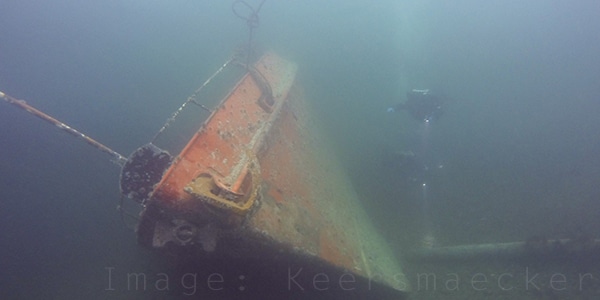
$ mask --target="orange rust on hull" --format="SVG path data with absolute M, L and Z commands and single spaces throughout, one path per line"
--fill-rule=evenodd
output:
M 142 216 L 138 229 L 138 237 L 141 242 L 154 248 L 171 249 L 170 244 L 195 249 L 201 246 L 199 252 L 226 258 L 235 257 L 273 259 L 274 256 L 313 265 L 318 268 L 325 266 L 342 274 L 353 273 L 371 286 L 371 279 L 397 291 L 407 288 L 398 285 L 396 274 L 403 275 L 388 248 L 369 222 L 358 198 L 329 144 L 318 129 L 318 123 L 300 88 L 293 84 L 297 65 L 267 53 L 235 86 L 175 159 L 156 186 Z
M 227 209 L 233 209 L 239 213 L 247 212 L 251 205 L 238 205 L 232 202 L 226 197 L 198 197 L 197 193 L 206 191 L 198 184 L 193 184 L 195 179 L 209 177 L 219 189 L 227 191 L 231 195 L 242 196 L 248 192 L 241 189 L 246 177 L 252 175 L 249 169 L 252 165 L 258 168 L 254 161 L 257 154 L 276 114 L 286 97 L 295 73 L 295 66 L 284 66 L 278 57 L 268 54 L 263 57 L 248 74 L 243 77 L 195 134 L 163 176 L 155 188 L 154 197 L 165 203 L 187 202 L 193 198 L 212 199 L 209 204 L 218 204 Z M 257 176 L 253 181 L 261 179 Z

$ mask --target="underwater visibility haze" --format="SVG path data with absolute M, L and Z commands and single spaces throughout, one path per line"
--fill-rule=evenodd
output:
M 589 264 L 585 257 L 557 259 L 551 263 L 522 261 L 516 267 L 511 261 L 492 266 L 458 264 L 422 266 L 408 256 L 418 248 L 528 241 L 544 244 L 558 239 L 579 240 L 583 248 L 600 236 L 600 58 L 600 3 L 596 1 L 473 1 L 391 1 L 282 1 L 266 0 L 261 8 L 258 26 L 251 31 L 256 51 L 271 50 L 299 65 L 297 80 L 345 169 L 367 213 L 403 264 L 412 286 L 411 299 L 481 299 L 494 296 L 509 299 L 586 299 L 599 293 L 600 266 Z M 0 5 L 0 91 L 22 100 L 126 155 L 147 143 L 180 105 L 248 39 L 248 24 L 231 12 L 232 1 L 147 1 L 1 0 Z M 137 245 L 134 230 L 123 224 L 119 210 L 119 169 L 106 155 L 3 101 L 0 106 L 0 297 L 4 299 L 158 299 L 204 297 L 201 286 L 193 296 L 155 290 L 156 275 L 169 268 L 169 260 Z M 423 121 L 405 110 L 387 111 L 407 101 L 413 89 L 437 95 L 444 101 L 435 104 L 436 117 Z M 472 287 L 449 290 L 441 274 L 458 273 L 463 283 L 479 272 L 489 276 L 486 293 Z M 127 272 L 154 274 L 145 291 L 127 287 Z M 427 271 L 440 276 L 437 288 L 421 286 L 417 275 Z M 503 291 L 494 281 L 501 270 L 515 273 L 507 283 L 516 288 Z M 245 294 L 236 290 L 234 294 L 207 293 L 212 300 L 251 295 L 252 286 L 247 286 Z M 525 285 L 523 272 L 532 272 L 531 263 L 538 268 L 537 286 Z M 565 289 L 556 289 L 545 276 L 565 274 Z M 577 286 L 577 274 L 589 274 L 595 279 Z M 261 1 L 245 1 L 255 8 Z

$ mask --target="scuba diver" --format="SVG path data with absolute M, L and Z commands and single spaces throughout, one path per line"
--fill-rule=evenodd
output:
M 413 89 L 407 93 L 407 101 L 396 105 L 387 109 L 387 112 L 397 112 L 401 110 L 405 110 L 416 119 L 420 121 L 428 122 L 439 119 L 443 113 L 443 98 L 430 92 L 429 89 Z
M 423 237 L 421 243 L 422 247 L 432 248 L 436 243 L 436 239 L 434 233 L 434 215 L 431 209 L 432 205 L 431 197 L 428 192 L 430 179 L 435 176 L 428 166 L 432 161 L 429 146 L 429 133 L 431 129 L 430 121 L 439 119 L 443 113 L 443 108 L 444 102 L 449 98 L 431 93 L 429 89 L 414 89 L 406 93 L 406 101 L 388 108 L 386 112 L 397 112 L 405 109 L 412 117 L 425 123 L 420 125 L 421 141 L 420 150 L 418 155 L 411 151 L 395 151 L 387 155 L 383 163 L 389 168 L 388 174 L 393 178 L 395 184 L 399 185 L 405 185 L 399 190 L 405 190 L 406 188 L 419 189 L 421 195 L 417 198 L 421 213 L 423 228 Z M 438 163 L 435 169 L 442 169 L 444 164 Z

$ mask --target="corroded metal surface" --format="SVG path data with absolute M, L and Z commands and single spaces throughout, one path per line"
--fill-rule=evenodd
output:
M 154 248 L 197 248 L 196 255 L 227 258 L 259 258 L 269 260 L 299 261 L 303 264 L 326 267 L 369 283 L 373 282 L 397 291 L 408 290 L 408 284 L 394 256 L 369 221 L 353 188 L 326 139 L 319 130 L 317 121 L 300 89 L 293 85 L 297 65 L 269 53 L 262 58 L 246 76 L 242 78 L 181 152 L 156 186 L 138 224 L 138 235 L 141 243 Z

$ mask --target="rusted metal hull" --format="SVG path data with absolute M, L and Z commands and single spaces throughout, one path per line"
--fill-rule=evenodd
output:
M 143 212 L 138 228 L 138 236 L 141 243 L 149 247 L 205 258 L 236 259 L 261 259 L 267 262 L 293 262 L 297 266 L 306 266 L 312 269 L 338 273 L 345 285 L 337 288 L 354 287 L 387 289 L 400 297 L 409 289 L 407 280 L 386 243 L 374 229 L 365 213 L 353 188 L 326 139 L 319 130 L 317 121 L 299 87 L 294 86 L 295 64 L 268 53 L 255 66 L 236 86 L 175 159 L 156 186 Z M 296 269 L 287 275 L 294 275 L 300 269 Z

